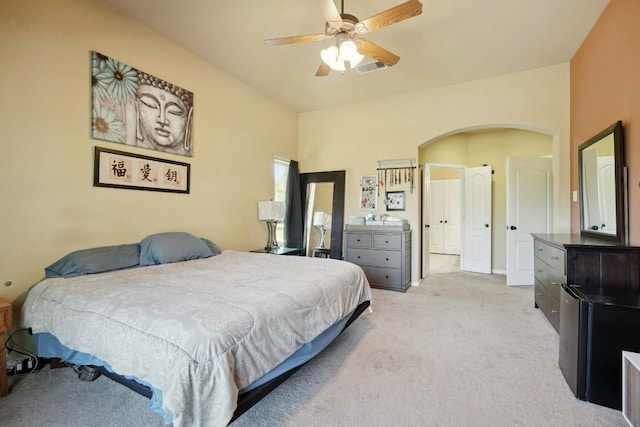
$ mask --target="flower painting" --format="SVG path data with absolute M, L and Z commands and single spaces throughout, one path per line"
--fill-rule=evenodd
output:
M 193 93 L 161 79 L 94 51 L 92 55 L 92 138 L 192 157 L 191 131 L 193 110 Z

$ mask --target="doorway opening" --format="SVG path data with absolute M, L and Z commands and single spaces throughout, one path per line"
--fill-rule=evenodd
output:
M 461 271 L 460 262 L 460 255 L 443 254 L 435 253 L 430 253 L 429 257 L 430 257 L 430 274 L 453 273 Z
M 509 231 L 507 227 L 514 224 L 508 223 L 507 189 L 508 185 L 507 159 L 515 157 L 553 157 L 554 147 L 557 143 L 557 135 L 536 129 L 527 129 L 520 127 L 485 127 L 474 129 L 466 129 L 444 135 L 426 142 L 419 147 L 419 165 L 456 166 L 463 168 L 462 193 L 462 232 L 460 252 L 461 270 L 480 271 L 465 267 L 470 262 L 475 264 L 477 255 L 485 254 L 489 257 L 487 273 L 507 275 L 508 252 L 507 241 Z M 429 183 L 424 179 L 428 172 L 423 169 L 420 208 L 421 232 L 419 237 L 423 240 L 419 245 L 420 277 L 426 277 L 429 272 L 429 262 L 430 246 L 425 243 L 426 226 L 431 224 L 425 220 L 428 187 Z M 477 178 L 475 182 L 481 182 L 480 172 L 470 170 L 476 168 L 480 169 L 482 165 L 489 165 L 489 188 L 479 193 L 465 194 L 467 176 L 474 174 Z M 471 205 L 470 201 L 472 197 L 487 200 L 483 195 L 491 193 L 489 201 L 490 216 L 481 221 L 476 219 L 483 217 L 475 212 L 465 212 L 464 204 Z M 490 250 L 479 250 L 480 242 L 486 243 L 491 242 Z M 463 229 L 468 225 L 473 226 L 470 230 Z M 528 257 L 518 257 L 519 261 Z M 472 218 L 476 223 L 465 219 Z M 483 176 L 482 182 L 487 182 Z
M 460 271 L 461 267 L 460 260 L 462 231 L 461 226 L 463 201 L 462 194 L 462 176 L 465 166 L 461 165 L 439 164 L 425 164 L 423 168 L 423 180 L 424 184 L 423 199 L 423 246 L 422 277 L 426 277 L 429 272 Z

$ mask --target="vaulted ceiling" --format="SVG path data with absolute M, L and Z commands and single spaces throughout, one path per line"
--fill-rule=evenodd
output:
M 329 40 L 278 46 L 266 46 L 263 41 L 268 38 L 323 33 L 326 24 L 320 9 L 314 0 L 101 0 L 203 58 L 218 67 L 285 105 L 299 112 L 310 111 L 359 101 L 454 84 L 504 74 L 569 62 L 610 0 L 423 0 L 423 14 L 368 34 L 363 37 L 401 57 L 397 65 L 368 74 L 360 74 L 353 70 L 342 73 L 333 71 L 326 77 L 315 77 L 320 61 L 320 51 L 333 43 Z M 404 0 L 344 0 L 344 11 L 362 20 L 399 4 Z M 342 3 L 336 2 L 339 11 Z

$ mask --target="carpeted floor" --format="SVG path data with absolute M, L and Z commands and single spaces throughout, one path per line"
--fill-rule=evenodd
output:
M 232 424 L 233 427 L 282 426 L 625 426 L 621 412 L 574 399 L 558 367 L 558 336 L 540 312 L 533 308 L 532 287 L 506 287 L 504 277 L 458 272 L 440 272 L 436 267 L 420 287 L 411 287 L 406 294 L 374 289 L 373 313 L 365 312 L 336 342 Z M 0 423 L 4 426 L 161 426 L 160 418 L 148 410 L 146 399 L 103 377 L 92 383 L 79 382 L 70 369 L 46 370 L 20 378 L 9 395 L 0 399 Z

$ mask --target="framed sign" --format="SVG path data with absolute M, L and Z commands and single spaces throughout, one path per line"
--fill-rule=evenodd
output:
M 405 191 L 386 191 L 386 197 L 387 211 L 405 211 Z
M 119 151 L 111 150 L 96 146 L 94 153 L 94 186 L 181 193 L 189 193 L 190 164 Z
M 377 209 L 378 189 L 378 181 L 377 176 L 373 175 L 367 175 L 365 176 L 361 176 L 360 185 L 360 210 L 367 210 L 374 211 Z

